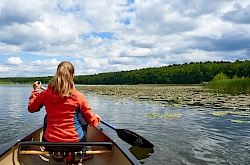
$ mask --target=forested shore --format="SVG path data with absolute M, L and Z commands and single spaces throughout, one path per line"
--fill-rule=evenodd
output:
M 102 73 L 90 75 L 79 75 L 75 76 L 74 80 L 76 84 L 97 85 L 110 85 L 125 84 L 129 85 L 142 84 L 200 84 L 211 81 L 217 74 L 221 73 L 225 74 L 228 78 L 232 78 L 236 77 L 240 78 L 249 77 L 250 71 L 250 61 L 247 60 L 243 61 L 236 60 L 235 62 L 222 61 L 216 62 L 217 61 L 210 62 L 188 63 L 182 64 L 175 64 L 163 67 L 149 68 L 128 71 L 112 72 Z M 44 83 L 48 83 L 52 78 L 52 74 L 51 76 L 37 77 L 10 77 L 0 78 L 0 83 L 18 83 L 22 84 L 31 83 L 38 80 Z
M 250 106 L 248 103 L 250 91 L 250 80 L 249 76 L 250 72 L 250 61 L 246 60 L 247 61 L 224 62 L 226 61 L 216 62 L 212 62 L 181 64 L 176 64 L 169 66 L 154 68 L 148 68 L 137 70 L 103 73 L 91 75 L 77 75 L 74 79 L 75 84 L 82 84 L 81 90 L 93 92 L 104 95 L 114 95 L 120 97 L 130 97 L 138 99 L 153 101 L 172 106 L 189 105 L 231 109 L 242 109 L 249 110 Z M 44 77 L 12 77 L 0 78 L 0 83 L 32 84 L 35 81 L 40 81 L 44 84 L 46 84 L 54 77 L 50 76 Z

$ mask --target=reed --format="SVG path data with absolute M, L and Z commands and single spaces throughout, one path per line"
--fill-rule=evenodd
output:
M 207 87 L 215 90 L 219 93 L 234 94 L 232 95 L 243 94 L 250 94 L 250 78 L 237 78 L 235 79 L 225 79 L 221 80 L 211 81 L 205 85 Z

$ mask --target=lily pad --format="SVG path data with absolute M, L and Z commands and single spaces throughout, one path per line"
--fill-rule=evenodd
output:
M 174 118 L 178 118 L 182 116 L 182 114 L 178 114 L 166 113 L 162 115 L 161 115 L 157 113 L 148 113 L 147 116 L 153 118 L 169 118 L 173 119 Z
M 241 116 L 250 118 L 250 113 L 244 113 L 239 116 Z
M 178 118 L 182 116 L 182 114 L 176 114 L 166 113 L 161 116 L 164 118 Z
M 210 113 L 213 114 L 215 116 L 224 116 L 228 114 L 228 112 L 226 111 L 215 111 Z
M 241 115 L 245 114 L 245 112 L 237 111 L 214 111 L 210 113 L 216 116 L 220 116 L 231 115 Z
M 155 113 L 148 113 L 147 116 L 150 117 L 160 117 L 162 115 Z
M 231 122 L 243 124 L 250 124 L 250 121 L 236 120 L 231 120 Z

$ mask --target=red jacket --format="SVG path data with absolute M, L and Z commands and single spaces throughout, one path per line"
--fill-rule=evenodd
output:
M 61 97 L 56 93 L 54 94 L 49 86 L 48 88 L 40 93 L 36 90 L 33 91 L 29 99 L 28 107 L 28 111 L 32 113 L 40 110 L 40 108 L 44 105 L 46 110 L 48 119 L 47 128 L 44 137 L 47 141 L 54 142 L 77 142 L 83 138 L 84 134 L 80 123 L 77 117 L 79 113 L 83 114 L 89 125 L 93 126 L 97 126 L 100 122 L 100 118 L 94 115 L 84 95 L 73 88 L 73 91 L 70 97 Z

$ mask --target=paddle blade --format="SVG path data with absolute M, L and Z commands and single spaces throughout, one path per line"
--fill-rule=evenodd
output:
M 137 134 L 129 130 L 125 129 L 116 129 L 117 134 L 119 137 L 120 138 L 124 141 L 128 143 L 133 146 L 136 146 L 144 148 L 153 148 L 154 146 L 154 145 L 144 138 Z
M 147 158 L 151 156 L 154 152 L 153 148 L 145 148 L 134 146 L 133 146 L 129 149 L 133 155 L 139 160 L 142 160 Z M 141 162 L 142 164 L 144 163 L 142 162 Z

